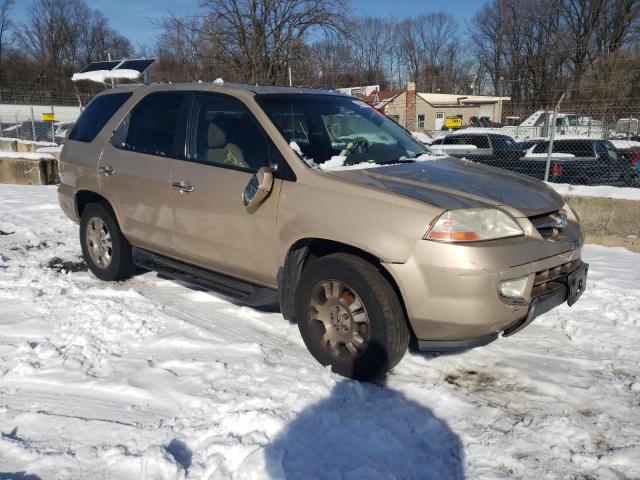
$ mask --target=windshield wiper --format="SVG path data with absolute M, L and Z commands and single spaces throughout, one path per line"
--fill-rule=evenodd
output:
M 400 159 L 388 160 L 375 162 L 376 164 L 383 165 L 395 164 L 404 163 L 415 163 L 416 161 L 415 159 L 411 158 L 402 158 Z

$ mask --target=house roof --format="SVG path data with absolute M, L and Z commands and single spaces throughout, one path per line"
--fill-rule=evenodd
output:
M 359 99 L 376 108 L 382 108 L 386 103 L 400 94 L 404 92 L 404 90 L 390 90 L 386 91 L 378 91 L 374 92 L 370 95 L 356 95 Z
M 501 101 L 511 101 L 510 97 L 489 96 L 479 95 L 462 95 L 452 94 L 430 93 L 418 93 L 416 95 L 428 103 L 433 105 L 444 106 L 449 105 L 454 106 L 476 104 L 492 104 Z

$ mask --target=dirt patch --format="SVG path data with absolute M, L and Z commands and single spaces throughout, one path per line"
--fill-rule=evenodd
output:
M 88 270 L 87 266 L 83 259 L 79 259 L 78 261 L 72 261 L 60 259 L 59 257 L 54 257 L 47 263 L 47 267 L 57 272 L 62 273 L 68 273 L 83 272 Z
M 496 377 L 491 374 L 484 372 L 479 372 L 475 370 L 464 370 L 460 372 L 449 374 L 445 377 L 445 381 L 450 384 L 460 387 L 464 387 L 471 388 L 475 390 L 484 390 L 494 386 L 497 381 Z

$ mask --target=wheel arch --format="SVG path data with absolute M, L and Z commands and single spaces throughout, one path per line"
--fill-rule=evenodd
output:
M 81 219 L 84 208 L 91 203 L 104 203 L 111 211 L 114 215 L 120 226 L 122 229 L 122 224 L 117 213 L 108 199 L 102 195 L 92 190 L 84 189 L 76 192 L 74 200 L 75 211 L 78 219 Z
M 347 253 L 362 258 L 375 266 L 395 291 L 403 310 L 405 321 L 409 329 L 412 340 L 416 338 L 408 318 L 404 300 L 400 289 L 396 281 L 391 274 L 383 265 L 381 260 L 376 256 L 355 246 L 332 240 L 320 238 L 304 238 L 296 241 L 289 249 L 285 257 L 284 264 L 278 271 L 278 282 L 281 312 L 285 319 L 295 322 L 295 291 L 303 271 L 313 260 L 334 253 Z

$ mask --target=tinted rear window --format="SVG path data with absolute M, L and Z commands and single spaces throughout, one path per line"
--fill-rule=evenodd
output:
M 553 151 L 555 153 L 562 153 L 574 155 L 576 157 L 594 157 L 594 151 L 593 142 L 587 139 L 583 140 L 558 140 L 554 142 Z M 535 153 L 543 153 L 548 152 L 549 142 L 543 142 L 538 144 L 534 150 Z
M 91 142 L 96 136 L 116 111 L 129 99 L 132 94 L 131 92 L 121 92 L 123 93 L 108 94 L 99 96 L 92 100 L 82 113 L 69 135 L 69 140 L 84 142 Z

